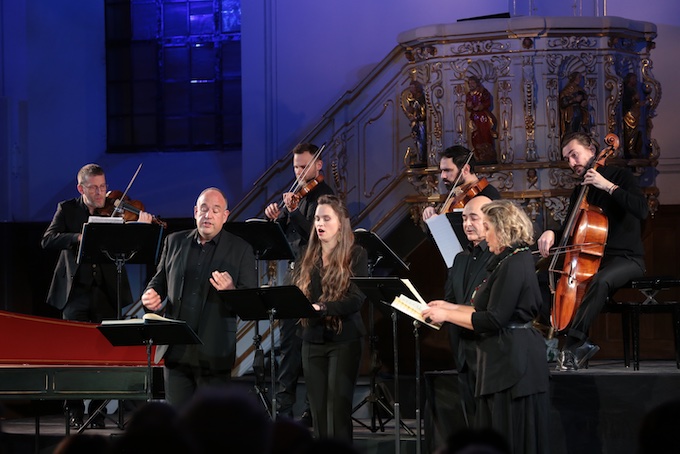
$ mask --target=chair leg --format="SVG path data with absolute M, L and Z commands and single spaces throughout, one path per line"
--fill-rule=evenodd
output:
M 675 354 L 676 364 L 676 368 L 680 369 L 680 303 L 673 303 L 672 317 L 674 333 Z
M 622 338 L 623 346 L 624 364 L 626 368 L 630 367 L 630 313 L 628 307 L 622 307 L 621 313 L 622 327 Z
M 639 370 L 640 352 L 640 314 L 641 310 L 639 304 L 633 304 L 632 307 L 632 328 L 633 356 L 634 370 Z

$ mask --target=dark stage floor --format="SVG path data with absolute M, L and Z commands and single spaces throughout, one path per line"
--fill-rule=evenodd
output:
M 589 368 L 575 372 L 551 372 L 551 397 L 552 401 L 551 424 L 552 454 L 570 453 L 579 454 L 601 453 L 632 454 L 636 452 L 639 426 L 645 414 L 662 403 L 680 398 L 680 372 L 673 361 L 642 361 L 638 372 L 626 367 L 619 361 L 593 361 Z M 430 453 L 441 444 L 446 435 L 460 427 L 460 411 L 457 405 L 457 381 L 454 371 L 427 372 L 421 381 L 423 388 L 422 431 L 421 444 L 423 453 Z M 17 417 L 2 421 L 2 452 L 17 454 L 35 452 L 35 418 Z M 396 453 L 394 422 L 389 420 L 383 430 L 372 431 L 355 422 L 355 443 L 362 453 Z M 40 418 L 40 453 L 51 453 L 65 432 L 63 416 L 53 412 Z M 400 383 L 402 421 L 412 432 L 416 432 L 415 409 L 414 402 L 415 390 L 413 377 L 402 377 Z M 416 437 L 401 429 L 401 453 L 416 453 Z M 107 428 L 89 431 L 113 437 L 122 433 L 112 421 L 107 421 Z M 367 426 L 371 426 L 369 408 L 367 404 L 354 415 Z M 355 402 L 360 402 L 368 392 L 367 381 L 362 378 L 355 397 Z

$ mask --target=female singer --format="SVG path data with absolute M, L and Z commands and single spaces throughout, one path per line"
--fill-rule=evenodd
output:
M 482 207 L 486 240 L 489 248 L 497 257 L 490 267 L 490 275 L 477 289 L 472 299 L 473 307 L 432 301 L 423 312 L 423 317 L 437 323 L 450 322 L 475 331 L 478 355 L 478 376 L 476 385 L 477 411 L 475 425 L 480 428 L 491 427 L 505 436 L 514 453 L 548 453 L 548 416 L 549 412 L 548 369 L 543 336 L 531 325 L 539 311 L 541 297 L 532 256 L 527 246 L 533 243 L 533 227 L 527 215 L 510 201 L 493 201 Z
M 314 433 L 317 438 L 329 438 L 352 439 L 352 400 L 362 354 L 363 337 L 365 332 L 360 312 L 365 297 L 356 285 L 349 280 L 354 276 L 364 276 L 368 275 L 367 252 L 355 243 L 347 209 L 336 196 L 324 195 L 319 198 L 314 220 L 314 228 L 302 258 L 296 265 L 295 283 L 312 302 L 314 307 L 319 313 L 319 318 L 302 319 L 302 361 L 313 423 Z

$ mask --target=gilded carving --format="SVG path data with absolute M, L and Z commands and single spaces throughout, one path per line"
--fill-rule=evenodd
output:
M 549 182 L 550 186 L 555 188 L 570 189 L 574 188 L 576 181 L 574 177 L 574 173 L 569 169 L 557 168 L 553 168 L 548 171 L 549 178 Z
M 617 107 L 619 103 L 621 94 L 621 81 L 615 70 L 615 60 L 613 56 L 609 55 L 604 57 L 603 67 L 605 78 L 604 86 L 607 93 L 608 93 L 605 100 L 605 106 L 607 114 L 607 133 L 615 133 L 617 126 Z
M 341 133 L 332 140 L 331 159 L 331 170 L 336 189 L 336 192 L 341 199 L 345 200 L 350 190 L 348 186 L 347 166 L 348 162 L 347 143 L 346 138 L 344 133 Z
M 474 41 L 463 43 L 459 45 L 451 47 L 451 52 L 453 55 L 474 54 L 483 54 L 495 52 L 502 52 L 510 49 L 510 44 L 491 40 L 486 41 Z
M 499 98 L 501 122 L 500 123 L 500 154 L 501 162 L 506 164 L 514 162 L 514 151 L 512 145 L 513 105 L 511 97 L 512 87 L 510 81 L 499 81 Z
M 596 40 L 581 36 L 565 36 L 558 38 L 548 39 L 547 44 L 549 48 L 578 49 L 591 49 L 596 47 Z
M 529 57 L 523 57 L 523 84 L 524 106 L 524 113 L 526 137 L 525 154 L 525 160 L 529 162 L 536 161 L 538 158 L 536 150 L 535 135 L 535 119 L 534 78 L 534 73 L 533 58 Z
M 547 136 L 548 143 L 547 154 L 549 161 L 555 162 L 561 160 L 561 153 L 559 149 L 558 114 L 558 97 L 557 93 L 558 87 L 558 83 L 557 78 L 551 77 L 546 83 L 547 96 L 546 97 L 546 111 L 548 131 Z
M 525 212 L 529 217 L 531 221 L 535 223 L 541 211 L 542 206 L 539 200 L 535 199 L 530 199 L 527 203 L 523 208 Z
M 404 54 L 407 60 L 411 62 L 417 62 L 429 59 L 435 57 L 437 54 L 437 50 L 435 46 L 429 45 L 413 48 L 409 48 L 405 50 Z
M 569 202 L 567 197 L 557 196 L 559 197 L 549 197 L 544 199 L 544 204 L 550 215 L 553 219 L 561 224 L 566 220 L 568 209 Z
M 512 190 L 514 187 L 514 176 L 512 171 L 503 171 L 499 172 L 493 172 L 493 178 L 487 177 L 490 183 L 494 184 L 494 185 L 500 192 Z

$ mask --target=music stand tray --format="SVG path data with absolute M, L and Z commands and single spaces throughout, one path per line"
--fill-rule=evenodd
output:
M 163 229 L 160 225 L 141 223 L 114 224 L 98 223 L 87 223 L 83 225 L 82 236 L 77 258 L 77 263 L 102 263 L 108 261 L 113 261 L 118 257 L 124 258 L 124 263 L 156 264 L 160 253 Z
M 243 320 L 267 320 L 272 314 L 274 319 L 289 319 L 317 317 L 318 313 L 313 309 L 312 304 L 296 285 L 227 290 L 218 292 L 224 304 L 222 310 L 232 310 Z
M 357 229 L 354 231 L 355 241 L 367 250 L 368 262 L 370 266 L 369 275 L 371 275 L 374 268 L 396 269 L 402 271 L 409 271 L 409 267 L 400 257 L 396 255 L 378 235 L 373 232 L 362 229 Z
M 398 277 L 393 277 L 353 277 L 351 279 L 370 300 L 377 302 L 383 302 L 389 306 L 396 297 L 402 294 L 412 299 L 416 300 L 417 298 L 403 281 Z
M 132 319 L 130 320 L 115 320 L 102 322 L 97 328 L 113 346 L 129 346 L 146 345 L 147 361 L 147 392 L 148 400 L 152 401 L 152 382 L 151 349 L 154 344 L 161 345 L 196 344 L 203 344 L 195 332 L 182 320 L 156 320 Z
M 120 224 L 94 223 L 84 223 L 82 231 L 82 236 L 77 257 L 77 263 L 105 263 L 109 261 L 114 263 L 117 271 L 116 282 L 116 300 L 117 313 L 116 318 L 121 318 L 122 312 L 121 292 L 122 270 L 125 263 L 153 264 L 157 263 L 161 246 L 163 228 L 157 224 L 136 223 Z

